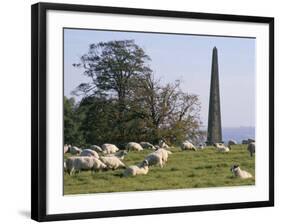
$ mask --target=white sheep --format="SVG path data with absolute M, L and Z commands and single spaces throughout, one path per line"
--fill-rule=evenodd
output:
M 214 143 L 215 148 L 216 146 L 217 151 L 222 152 L 229 152 L 230 151 L 229 148 L 224 145 L 225 144 L 219 143 Z
M 66 171 L 71 175 L 74 173 L 79 172 L 82 170 L 92 170 L 96 171 L 104 169 L 106 169 L 107 166 L 102 162 L 98 159 L 94 157 L 89 157 L 87 156 L 83 157 L 77 156 L 75 157 L 70 157 L 65 161 Z
M 120 159 L 114 156 L 102 156 L 101 158 L 100 156 L 100 160 L 110 169 L 113 169 L 114 170 L 118 168 L 125 168 L 126 166 Z
M 159 143 L 160 148 L 162 148 L 169 149 L 170 147 L 166 144 L 164 140 L 160 140 Z
M 81 149 L 75 146 L 71 146 L 73 147 L 70 147 L 69 152 L 74 155 L 80 154 L 82 151 Z
M 143 147 L 139 144 L 135 142 L 129 142 L 126 146 L 126 150 L 131 151 L 142 151 L 143 149 Z
M 242 179 L 252 178 L 253 177 L 252 174 L 251 174 L 248 172 L 240 169 L 239 165 L 233 165 L 230 170 L 231 170 L 231 172 L 235 175 L 233 176 L 238 177 Z
M 155 146 L 148 142 L 140 142 L 140 145 L 145 149 L 150 149 L 154 150 L 157 148 Z
M 124 177 L 140 175 L 146 175 L 148 173 L 149 169 L 148 165 L 149 165 L 148 161 L 146 160 L 143 161 L 143 162 L 138 165 L 129 166 L 124 172 L 123 175 Z
M 113 154 L 108 154 L 105 156 L 110 157 L 114 156 L 117 157 L 121 160 L 125 159 L 123 158 L 129 153 L 125 150 L 121 150 Z
M 172 154 L 172 152 L 163 148 L 158 148 L 160 149 L 157 149 L 154 153 L 160 154 L 162 158 L 162 164 L 164 165 L 168 160 L 168 155 L 171 154 Z
M 102 152 L 103 151 L 102 148 L 96 145 L 92 145 L 91 144 L 90 149 L 95 151 L 98 152 Z
M 92 156 L 98 159 L 99 159 L 99 156 L 97 152 L 93 150 L 89 149 L 83 149 L 83 150 L 80 154 L 80 156 Z
M 249 151 L 251 158 L 255 152 L 255 142 L 251 142 L 250 144 L 249 142 L 247 149 Z
M 149 166 L 158 165 L 162 168 L 163 168 L 163 163 L 162 154 L 154 152 L 152 153 L 151 153 L 147 156 L 146 156 L 144 160 L 146 160 L 147 161 Z
M 197 151 L 197 148 L 190 142 L 186 140 L 187 141 L 184 141 L 181 145 L 181 149 L 184 150 L 190 150 Z
M 64 147 L 64 154 L 68 152 L 69 152 L 69 150 L 71 147 L 71 145 L 69 145 L 65 144 Z
M 115 152 L 119 151 L 118 147 L 113 144 L 103 144 L 102 146 L 103 154 L 108 154 L 117 153 Z

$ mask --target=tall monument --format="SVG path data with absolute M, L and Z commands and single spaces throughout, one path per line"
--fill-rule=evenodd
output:
M 219 79 L 218 62 L 217 47 L 213 47 L 212 58 L 211 79 L 210 90 L 209 107 L 208 126 L 207 141 L 207 145 L 212 145 L 210 144 L 222 142 L 221 118 L 220 103 Z

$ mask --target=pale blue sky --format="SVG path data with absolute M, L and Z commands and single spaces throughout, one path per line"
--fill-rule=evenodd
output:
M 150 65 L 156 77 L 160 77 L 163 83 L 172 82 L 178 79 L 182 81 L 182 90 L 199 95 L 202 107 L 200 115 L 204 125 L 207 125 L 210 81 L 211 75 L 211 64 L 212 50 L 215 45 L 218 49 L 218 55 L 220 87 L 222 126 L 226 127 L 255 126 L 255 39 L 249 38 L 224 37 L 204 36 L 146 33 L 105 31 L 72 29 L 64 29 L 64 94 L 69 97 L 73 97 L 70 93 L 74 88 L 87 79 L 82 74 L 82 70 L 72 66 L 73 63 L 78 63 L 81 56 L 88 52 L 89 44 L 96 43 L 103 41 L 132 39 L 152 58 Z

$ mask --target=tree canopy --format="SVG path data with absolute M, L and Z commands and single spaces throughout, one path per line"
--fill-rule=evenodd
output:
M 88 77 L 88 82 L 81 83 L 72 93 L 76 95 L 82 95 L 82 101 L 75 104 L 72 99 L 65 99 L 64 103 L 65 129 L 64 133 L 65 137 L 65 143 L 76 142 L 81 141 L 80 145 L 101 144 L 108 142 L 114 143 L 120 145 L 130 141 L 148 141 L 155 143 L 164 138 L 167 141 L 172 144 L 178 143 L 187 138 L 196 140 L 202 134 L 199 130 L 200 122 L 199 116 L 200 108 L 200 103 L 197 95 L 184 92 L 181 88 L 181 83 L 178 79 L 173 83 L 162 84 L 160 80 L 156 80 L 149 64 L 151 60 L 141 47 L 135 44 L 134 40 L 122 40 L 116 41 L 102 42 L 90 45 L 89 51 L 80 58 L 80 62 L 72 65 L 83 70 L 82 74 Z

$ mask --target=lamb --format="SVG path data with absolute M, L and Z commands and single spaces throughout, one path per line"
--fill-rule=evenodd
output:
M 253 176 L 248 172 L 240 169 L 239 165 L 233 165 L 230 170 L 231 170 L 231 172 L 235 175 L 233 176 L 238 177 L 242 179 L 252 178 Z
M 79 172 L 82 170 L 92 170 L 97 171 L 106 169 L 107 167 L 105 164 L 98 159 L 94 157 L 90 157 L 86 156 L 83 157 L 77 156 L 73 157 L 69 157 L 65 162 L 66 170 L 71 176 L 74 173 Z
M 134 165 L 129 167 L 124 171 L 123 175 L 124 177 L 140 175 L 146 175 L 148 173 L 149 169 L 148 165 L 149 165 L 147 160 L 144 160 L 143 162 L 138 165 Z
M 102 147 L 102 151 L 103 149 L 102 153 L 105 154 L 110 154 L 115 153 L 120 150 L 118 148 L 118 147 L 113 144 L 103 144 Z
M 126 166 L 120 159 L 114 156 L 102 156 L 104 157 L 100 157 L 100 159 L 109 169 L 113 169 L 114 170 L 120 167 L 121 168 L 125 168 Z
M 251 142 L 250 144 L 249 142 L 247 149 L 250 153 L 251 158 L 255 152 L 255 142 Z
M 97 152 L 93 150 L 89 149 L 84 149 L 80 154 L 80 156 L 92 156 L 98 159 L 99 159 L 99 156 Z
M 160 140 L 159 143 L 160 148 L 162 148 L 169 149 L 170 147 L 166 144 L 164 140 Z
M 75 146 L 71 146 L 73 147 L 70 147 L 69 152 L 74 155 L 80 154 L 82 151 L 81 149 Z
M 90 145 L 90 149 L 97 152 L 102 152 L 103 151 L 102 148 L 96 145 L 92 145 L 91 147 Z
M 69 152 L 69 150 L 71 147 L 71 145 L 69 145 L 65 144 L 64 147 L 64 154 L 68 152 Z
M 157 149 L 154 153 L 160 154 L 162 158 L 162 161 L 163 165 L 167 162 L 168 158 L 168 155 L 171 154 L 172 154 L 172 152 L 163 148 L 158 148 L 160 149 Z
M 151 153 L 147 156 L 146 156 L 144 160 L 146 160 L 147 161 L 149 166 L 158 165 L 162 168 L 163 168 L 163 163 L 162 154 L 156 152 L 152 152 L 154 153 Z
M 120 159 L 121 160 L 123 160 L 126 154 L 127 156 L 128 152 L 125 150 L 121 150 L 113 154 L 107 154 L 108 157 L 110 157 L 114 156 Z
M 135 142 L 129 142 L 126 146 L 126 150 L 131 151 L 129 150 L 136 151 L 142 151 L 143 149 L 143 147 L 139 144 Z
M 181 145 L 181 149 L 184 150 L 190 150 L 197 151 L 197 148 L 190 142 L 186 140 L 187 141 L 184 141 Z
M 229 152 L 230 151 L 229 148 L 224 145 L 220 143 L 214 143 L 214 145 L 219 152 Z
M 230 139 L 228 142 L 228 146 L 231 151 L 231 146 L 234 145 L 236 145 L 238 143 L 234 140 Z
M 140 145 L 145 149 L 150 149 L 154 150 L 157 148 L 155 146 L 148 142 L 140 142 Z

